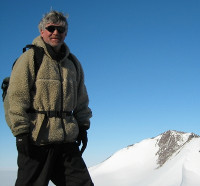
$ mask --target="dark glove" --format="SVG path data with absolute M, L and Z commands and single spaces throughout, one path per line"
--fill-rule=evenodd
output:
M 77 140 L 79 146 L 80 146 L 82 142 L 81 152 L 81 156 L 85 150 L 86 149 L 88 140 L 87 133 L 86 129 L 80 128 L 79 130 L 79 134 Z
M 27 156 L 29 155 L 29 144 L 30 146 L 29 141 L 29 135 L 27 134 L 21 134 L 17 136 L 16 137 L 16 144 L 18 152 L 23 154 Z

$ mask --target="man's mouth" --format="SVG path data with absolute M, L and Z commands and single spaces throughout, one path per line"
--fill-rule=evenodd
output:
M 58 37 L 55 37 L 50 39 L 54 40 L 60 40 L 60 38 Z

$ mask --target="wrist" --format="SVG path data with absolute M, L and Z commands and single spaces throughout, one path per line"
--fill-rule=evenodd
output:
M 24 133 L 17 135 L 16 138 L 28 137 L 29 135 L 29 133 Z

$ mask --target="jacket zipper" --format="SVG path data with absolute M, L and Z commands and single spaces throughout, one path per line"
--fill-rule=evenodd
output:
M 61 87 L 61 107 L 60 111 L 62 114 L 63 110 L 63 79 L 61 71 L 59 62 L 57 62 L 57 64 L 59 72 Z M 64 135 L 64 142 L 66 138 L 66 136 L 65 128 L 62 116 L 61 118 L 61 122 Z

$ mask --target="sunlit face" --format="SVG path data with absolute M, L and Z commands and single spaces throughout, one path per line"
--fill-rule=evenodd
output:
M 40 31 L 41 36 L 45 42 L 51 46 L 57 51 L 59 51 L 61 46 L 64 42 L 64 40 L 66 36 L 67 30 L 66 32 L 65 28 L 63 33 L 62 25 L 58 24 L 54 24 L 50 23 L 52 24 L 47 24 L 45 28 L 45 29 Z M 60 27 L 62 28 L 59 28 Z M 48 29 L 49 28 L 51 29 Z

